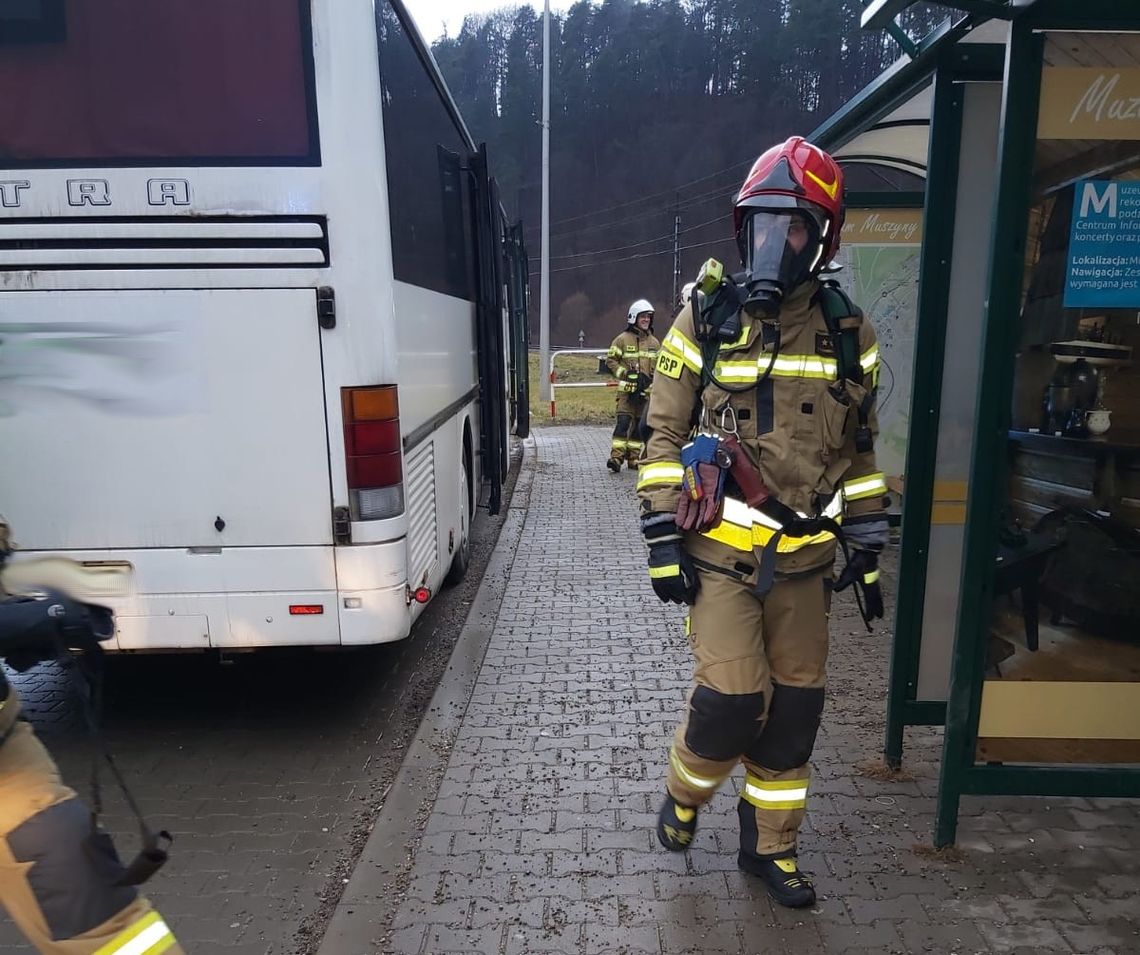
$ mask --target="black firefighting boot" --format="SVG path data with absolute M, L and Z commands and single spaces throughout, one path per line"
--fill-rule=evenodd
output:
M 772 899 L 781 905 L 791 908 L 800 908 L 813 905 L 817 898 L 811 881 L 798 868 L 794 850 L 772 856 L 759 856 L 741 850 L 738 855 L 738 865 L 742 870 L 760 878 Z
M 611 457 L 607 461 L 605 466 L 615 474 L 620 472 L 622 464 L 621 459 L 615 459 Z
M 671 796 L 667 794 L 659 812 L 656 831 L 658 839 L 664 848 L 671 851 L 684 851 L 690 847 L 697 827 L 697 808 L 680 805 Z

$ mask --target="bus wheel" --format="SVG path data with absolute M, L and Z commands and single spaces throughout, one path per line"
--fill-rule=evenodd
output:
M 469 567 L 471 555 L 471 522 L 470 503 L 471 491 L 468 467 L 465 461 L 460 470 L 460 502 L 461 538 L 453 554 L 450 567 L 444 579 L 444 585 L 453 586 L 463 580 Z

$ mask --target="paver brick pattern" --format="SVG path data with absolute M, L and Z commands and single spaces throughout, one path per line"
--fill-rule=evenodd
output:
M 610 436 L 602 427 L 569 427 L 537 431 L 536 472 L 529 511 L 495 630 L 387 944 L 394 953 L 534 953 L 663 955 L 735 953 L 1055 952 L 1123 955 L 1140 951 L 1140 806 L 1133 801 L 981 797 L 964 799 L 957 859 L 930 856 L 941 733 L 931 729 L 910 730 L 904 766 L 914 778 L 883 782 L 858 771 L 881 753 L 891 620 L 866 633 L 850 595 L 838 596 L 833 613 L 828 705 L 814 758 L 809 814 L 800 844 L 801 865 L 813 874 L 821 898 L 813 911 L 775 908 L 752 878 L 736 870 L 738 772 L 702 813 L 694 848 L 681 856 L 660 850 L 651 832 L 663 786 L 668 741 L 689 688 L 690 660 L 681 630 L 683 610 L 659 603 L 648 586 L 634 494 L 635 472 L 612 475 L 603 468 Z M 884 562 L 888 603 L 893 603 L 893 557 Z

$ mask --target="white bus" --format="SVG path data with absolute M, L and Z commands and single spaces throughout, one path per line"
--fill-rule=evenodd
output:
M 463 576 L 470 551 L 470 524 L 481 496 L 495 513 L 508 467 L 508 431 L 526 435 L 527 278 L 521 226 L 507 227 L 484 149 L 477 148 L 401 0 L 12 0 L 0 3 L 0 507 L 24 556 L 64 555 L 95 566 L 130 565 L 130 588 L 105 596 L 119 620 L 115 648 L 124 651 L 369 644 L 401 639 L 446 578 Z

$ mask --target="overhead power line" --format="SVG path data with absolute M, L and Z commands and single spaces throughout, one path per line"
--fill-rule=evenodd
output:
M 671 232 L 624 246 L 614 248 L 573 253 L 552 257 L 552 261 L 570 259 L 619 253 L 650 244 L 667 240 L 673 237 L 673 233 Z M 726 220 L 724 216 L 717 217 L 687 228 L 679 230 L 676 234 L 681 235 L 690 233 L 714 224 L 722 223 Z M 539 260 L 532 257 L 531 262 Z
M 636 254 L 620 258 L 568 266 L 556 269 L 551 269 L 551 274 L 590 268 L 598 268 L 604 266 L 609 266 L 625 262 L 671 254 L 671 250 L 660 251 Z M 681 252 L 712 246 L 728 240 L 726 239 L 717 239 L 681 247 L 675 251 Z
M 624 226 L 656 217 L 670 217 L 679 211 L 716 200 L 733 196 L 737 192 L 735 187 L 729 189 L 721 188 L 690 197 L 679 202 L 666 205 L 648 212 L 644 212 L 626 217 L 553 234 L 552 239 L 561 239 L 580 236 L 592 232 Z M 527 227 L 527 231 L 533 231 L 537 227 Z
M 564 218 L 551 223 L 552 228 L 558 226 L 634 206 L 639 204 L 675 194 L 684 189 L 719 177 L 739 170 L 751 164 L 754 160 L 746 160 L 699 178 L 680 183 L 668 189 L 645 195 L 614 205 Z

